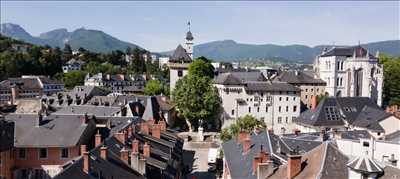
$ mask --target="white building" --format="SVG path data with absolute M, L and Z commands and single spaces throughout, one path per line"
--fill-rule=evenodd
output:
M 273 129 L 275 133 L 281 134 L 284 133 L 292 132 L 295 126 L 292 121 L 298 117 L 300 113 L 300 89 L 297 88 L 287 83 L 279 82 L 271 82 L 267 81 L 261 72 L 233 72 L 220 74 L 214 81 L 214 85 L 217 89 L 222 100 L 223 116 L 222 114 L 223 127 L 227 126 L 235 122 L 237 118 L 247 115 L 251 115 L 260 120 L 264 121 L 268 129 Z
M 64 73 L 69 73 L 67 72 L 81 70 L 82 66 L 86 63 L 85 62 L 81 60 L 77 60 L 73 58 L 67 62 L 62 68 Z
M 353 47 L 335 47 L 329 50 L 324 50 L 321 55 L 317 56 L 314 66 L 314 69 L 319 77 L 327 83 L 325 90 L 329 96 L 348 97 L 360 96 L 364 97 L 368 97 L 375 101 L 380 107 L 382 104 L 383 70 L 383 66 L 379 64 L 378 57 L 370 54 L 367 50 L 360 46 Z
M 169 59 L 169 61 L 168 65 L 170 69 L 170 87 L 171 93 L 175 87 L 176 83 L 179 79 L 183 78 L 183 76 L 187 75 L 188 71 L 188 67 L 191 62 L 192 62 L 193 58 L 193 36 L 190 30 L 190 28 L 186 35 L 186 39 L 185 46 L 186 44 L 186 49 L 179 45 L 178 46 L 174 52 L 173 56 Z

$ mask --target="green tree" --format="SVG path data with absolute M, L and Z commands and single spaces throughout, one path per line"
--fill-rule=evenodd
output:
M 230 125 L 229 127 L 225 128 L 221 131 L 220 137 L 223 142 L 227 141 L 238 135 L 240 131 L 243 131 L 250 132 L 254 129 L 256 128 L 263 129 L 266 127 L 264 121 L 257 120 L 257 119 L 252 116 L 248 115 L 239 118 L 235 123 Z
M 193 127 L 198 127 L 200 119 L 207 123 L 213 123 L 219 111 L 220 101 L 217 90 L 212 86 L 211 81 L 208 77 L 201 77 L 194 75 L 189 74 L 184 77 L 176 83 L 175 91 L 174 89 L 173 94 L 173 100 L 177 107 L 178 111 L 181 116 L 185 118 L 191 132 Z
M 192 62 L 192 63 L 189 67 L 189 75 L 203 76 L 211 78 L 215 77 L 214 76 L 214 68 L 212 65 L 210 60 L 204 57 L 200 57 L 198 58 Z
M 396 105 L 394 104 L 400 105 L 400 57 L 393 57 L 383 54 L 379 55 L 380 63 L 383 63 L 384 73 L 384 81 L 383 94 L 384 104 L 389 105 Z
M 62 80 L 66 88 L 71 89 L 75 86 L 79 85 L 83 85 L 84 84 L 84 80 L 86 73 L 82 71 L 70 71 L 72 72 L 64 73 Z
M 164 85 L 158 80 L 152 80 L 148 81 L 144 90 L 145 95 L 149 95 L 151 96 L 163 94 L 165 95 L 167 94 L 165 94 L 168 89 L 166 89 Z

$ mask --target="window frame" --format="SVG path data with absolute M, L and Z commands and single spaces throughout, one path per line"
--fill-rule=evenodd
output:
M 69 153 L 69 148 L 61 148 L 60 151 L 60 158 L 63 159 L 68 159 L 70 155 L 69 156 L 70 151 Z M 67 152 L 66 154 L 68 155 L 65 157 L 63 156 L 64 152 L 65 149 Z

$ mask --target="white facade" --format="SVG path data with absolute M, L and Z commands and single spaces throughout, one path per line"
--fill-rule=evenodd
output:
M 268 129 L 273 129 L 275 133 L 279 134 L 286 133 L 291 133 L 295 126 L 295 124 L 291 122 L 300 115 L 300 96 L 299 92 L 293 91 L 274 91 L 266 92 L 268 91 L 248 92 L 243 85 L 230 85 L 214 84 L 222 100 L 222 106 L 224 113 L 224 127 L 229 125 L 236 121 L 235 119 L 246 115 L 250 115 L 264 121 Z
M 327 83 L 325 90 L 329 96 L 348 97 L 358 96 L 369 97 L 381 106 L 382 104 L 383 76 L 383 66 L 378 63 L 378 58 L 371 55 L 366 50 L 359 46 L 358 47 L 346 48 L 334 48 L 328 51 L 323 52 L 320 56 L 317 56 L 314 66 L 314 69 L 319 77 Z

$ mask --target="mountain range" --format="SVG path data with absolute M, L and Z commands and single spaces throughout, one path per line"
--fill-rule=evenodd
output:
M 205 43 L 194 46 L 194 53 L 195 57 L 204 56 L 219 61 L 232 61 L 258 59 L 276 59 L 284 61 L 310 63 L 325 47 L 329 48 L 333 45 L 320 45 L 312 47 L 304 45 L 284 45 L 266 44 L 260 45 L 239 43 L 232 40 L 224 40 Z M 49 45 L 53 47 L 59 47 L 63 48 L 65 43 L 69 43 L 74 50 L 80 47 L 96 52 L 109 52 L 113 50 L 120 50 L 125 51 L 127 47 L 133 48 L 137 47 L 142 48 L 137 45 L 120 40 L 104 32 L 97 30 L 90 30 L 82 28 L 69 32 L 65 28 L 58 29 L 43 33 L 36 37 L 30 34 L 17 24 L 6 23 L 1 25 L 0 31 L 3 35 L 35 44 L 42 45 Z M 364 44 L 360 44 L 374 54 L 378 51 L 393 56 L 400 56 L 400 40 L 388 40 Z M 173 51 L 161 52 L 159 54 L 168 55 L 172 55 Z
M 43 33 L 36 37 L 31 35 L 20 26 L 16 24 L 6 23 L 1 25 L 1 34 L 20 40 L 39 45 L 49 45 L 53 47 L 58 47 L 63 48 L 66 42 L 75 50 L 81 47 L 91 51 L 98 52 L 109 52 L 113 50 L 120 50 L 125 51 L 129 47 L 133 49 L 137 47 L 140 48 L 138 45 L 122 41 L 116 38 L 101 31 L 97 30 L 89 30 L 84 28 L 80 28 L 73 31 L 69 32 L 64 28 L 57 29 L 47 32 Z

